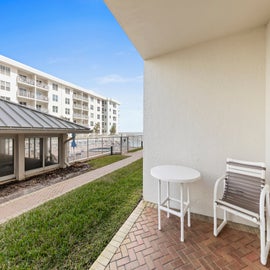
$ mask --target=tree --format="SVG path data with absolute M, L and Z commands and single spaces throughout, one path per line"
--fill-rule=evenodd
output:
M 112 135 L 114 135 L 116 132 L 116 127 L 115 123 L 111 126 L 110 133 Z
M 100 132 L 100 124 L 98 121 L 95 125 L 93 131 L 94 129 L 94 133 L 99 134 Z

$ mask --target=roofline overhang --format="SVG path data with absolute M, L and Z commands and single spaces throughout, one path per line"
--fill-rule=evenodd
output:
M 67 134 L 71 133 L 80 134 L 87 134 L 91 132 L 90 128 L 89 130 L 66 130 L 60 129 L 62 130 L 57 129 L 53 130 L 35 129 L 15 129 L 11 128 L 9 129 L 0 129 L 0 135 L 3 134 L 42 134 L 46 135 L 47 134 Z

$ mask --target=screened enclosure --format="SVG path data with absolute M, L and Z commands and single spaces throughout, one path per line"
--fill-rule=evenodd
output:
M 4 137 L 0 137 L 0 177 L 2 177 L 15 174 L 14 173 L 14 139 L 12 138 Z

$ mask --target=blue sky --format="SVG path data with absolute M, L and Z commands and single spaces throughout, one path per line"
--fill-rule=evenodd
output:
M 85 88 L 93 90 L 105 96 L 111 97 L 121 102 L 120 113 L 120 131 L 142 131 L 143 127 L 143 60 L 102 0 L 0 0 L 1 20 L 0 29 L 1 35 L 0 54 Z

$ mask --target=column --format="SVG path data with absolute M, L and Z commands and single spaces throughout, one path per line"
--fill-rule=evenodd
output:
M 17 180 L 24 180 L 25 178 L 25 138 L 24 134 L 18 134 L 15 138 L 15 151 L 16 155 L 15 162 L 15 176 Z

